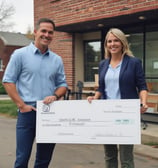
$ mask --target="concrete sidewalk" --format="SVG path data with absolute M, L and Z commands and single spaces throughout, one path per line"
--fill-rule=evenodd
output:
M 157 124 L 149 123 L 148 124 L 148 125 L 146 129 L 144 131 L 142 128 L 141 132 L 142 144 L 140 145 L 135 145 L 135 146 L 134 150 L 136 154 L 139 154 L 143 156 L 147 156 L 155 159 L 158 159 L 158 145 L 155 146 L 156 145 L 151 146 L 147 145 L 142 145 L 144 144 L 151 143 L 155 144 L 156 143 L 158 144 L 158 126 Z
M 11 98 L 7 95 L 0 95 L 0 100 L 10 100 Z

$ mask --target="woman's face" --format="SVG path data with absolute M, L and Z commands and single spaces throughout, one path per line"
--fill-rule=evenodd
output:
M 110 55 L 116 55 L 117 53 L 117 55 L 121 54 L 122 56 L 122 46 L 123 48 L 121 41 L 115 36 L 111 33 L 110 33 L 107 39 L 107 45 L 106 43 L 107 47 L 106 45 L 108 51 L 112 54 Z

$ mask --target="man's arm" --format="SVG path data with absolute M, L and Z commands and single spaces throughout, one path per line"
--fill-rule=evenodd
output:
M 57 95 L 58 99 L 65 95 L 67 90 L 67 88 L 65 87 L 61 87 L 57 88 L 54 94 L 55 95 Z
M 4 82 L 3 85 L 6 91 L 11 98 L 17 106 L 21 112 L 26 112 L 34 110 L 36 110 L 34 107 L 26 104 L 24 102 L 20 97 L 17 91 L 16 87 L 17 86 L 13 83 Z
M 48 96 L 44 98 L 43 103 L 48 104 L 59 99 L 66 94 L 67 88 L 62 86 L 62 87 L 57 88 L 52 96 Z

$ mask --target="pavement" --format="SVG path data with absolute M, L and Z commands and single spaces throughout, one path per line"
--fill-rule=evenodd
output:
M 49 167 L 52 168 L 64 168 L 62 167 L 69 168 L 103 168 L 105 164 L 104 159 L 104 154 L 103 145 L 73 144 L 57 144 L 55 150 L 54 155 Z M 0 168 L 12 168 L 15 160 L 16 145 L 15 147 L 15 135 L 16 119 L 14 118 L 9 118 L 5 116 L 1 115 L 0 116 Z M 141 144 L 142 145 L 135 145 L 134 148 L 135 157 L 141 156 L 145 156 L 146 159 L 146 156 L 149 160 L 154 159 L 158 160 L 158 148 L 154 146 L 150 146 Z M 154 124 L 148 124 L 148 126 L 146 130 L 142 130 L 142 142 L 158 142 L 158 125 Z M 35 158 L 34 159 L 36 151 L 35 144 L 34 142 L 33 149 L 29 163 L 29 168 L 33 167 L 34 162 Z M 148 166 L 147 166 L 143 168 L 148 168 Z
M 0 95 L 0 100 L 10 100 L 10 97 L 7 95 Z
M 50 167 L 57 168 L 61 166 L 62 167 L 64 167 L 64 164 L 67 164 L 71 162 L 71 166 L 68 167 L 70 168 L 80 168 L 83 166 L 84 168 L 88 168 L 87 164 L 91 165 L 91 168 L 95 167 L 101 167 L 104 163 L 104 157 L 103 159 L 104 154 L 102 145 L 95 145 L 65 144 L 57 144 L 55 152 L 56 153 L 53 159 L 53 163 L 51 163 Z M 1 148 L 0 157 L 0 168 L 11 168 L 15 159 L 15 133 L 16 119 L 9 118 L 2 115 L 0 115 L 0 150 Z M 153 159 L 157 159 L 158 161 L 158 145 L 155 145 L 154 144 L 156 143 L 158 144 L 158 124 L 152 123 L 147 123 L 147 128 L 145 129 L 144 130 L 142 126 L 141 133 L 141 142 L 143 142 L 139 145 L 134 145 L 134 153 L 142 156 L 146 156 Z M 34 161 L 34 157 L 32 156 L 30 162 L 30 166 L 31 168 Z M 153 143 L 153 146 L 145 145 L 147 143 Z M 35 150 L 33 147 L 33 154 L 31 155 L 35 155 Z M 11 166 L 2 165 L 2 163 L 7 164 Z M 3 99 L 10 99 L 7 97 L 3 97 Z M 89 153 L 87 152 L 91 153 L 91 156 L 85 154 Z M 74 166 L 77 162 L 79 166 Z M 2 98 L 2 96 L 0 96 L 0 101 Z M 90 157 L 93 161 L 89 160 Z M 61 159 L 62 157 L 62 161 L 61 163 Z M 74 159 L 71 158 L 76 158 Z
M 147 156 L 151 158 L 158 159 L 158 128 L 158 124 L 150 123 L 148 123 L 146 129 L 142 129 L 141 132 L 141 145 L 135 145 L 134 148 L 134 152 L 137 154 L 139 154 L 143 156 Z M 143 145 L 146 144 L 150 144 L 148 143 L 152 144 L 154 144 L 150 146 L 148 145 Z M 153 145 L 155 144 L 157 144 L 157 145 Z

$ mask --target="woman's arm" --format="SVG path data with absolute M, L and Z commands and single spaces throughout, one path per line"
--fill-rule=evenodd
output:
M 100 99 L 101 95 L 102 95 L 101 92 L 97 91 L 96 91 L 94 96 L 88 96 L 87 99 L 89 102 L 90 104 L 92 101 L 93 100 Z
M 147 90 L 142 90 L 141 92 L 140 90 L 139 98 L 140 96 L 141 106 L 141 113 L 147 112 L 146 111 L 148 107 L 147 102 L 147 98 L 148 94 Z

